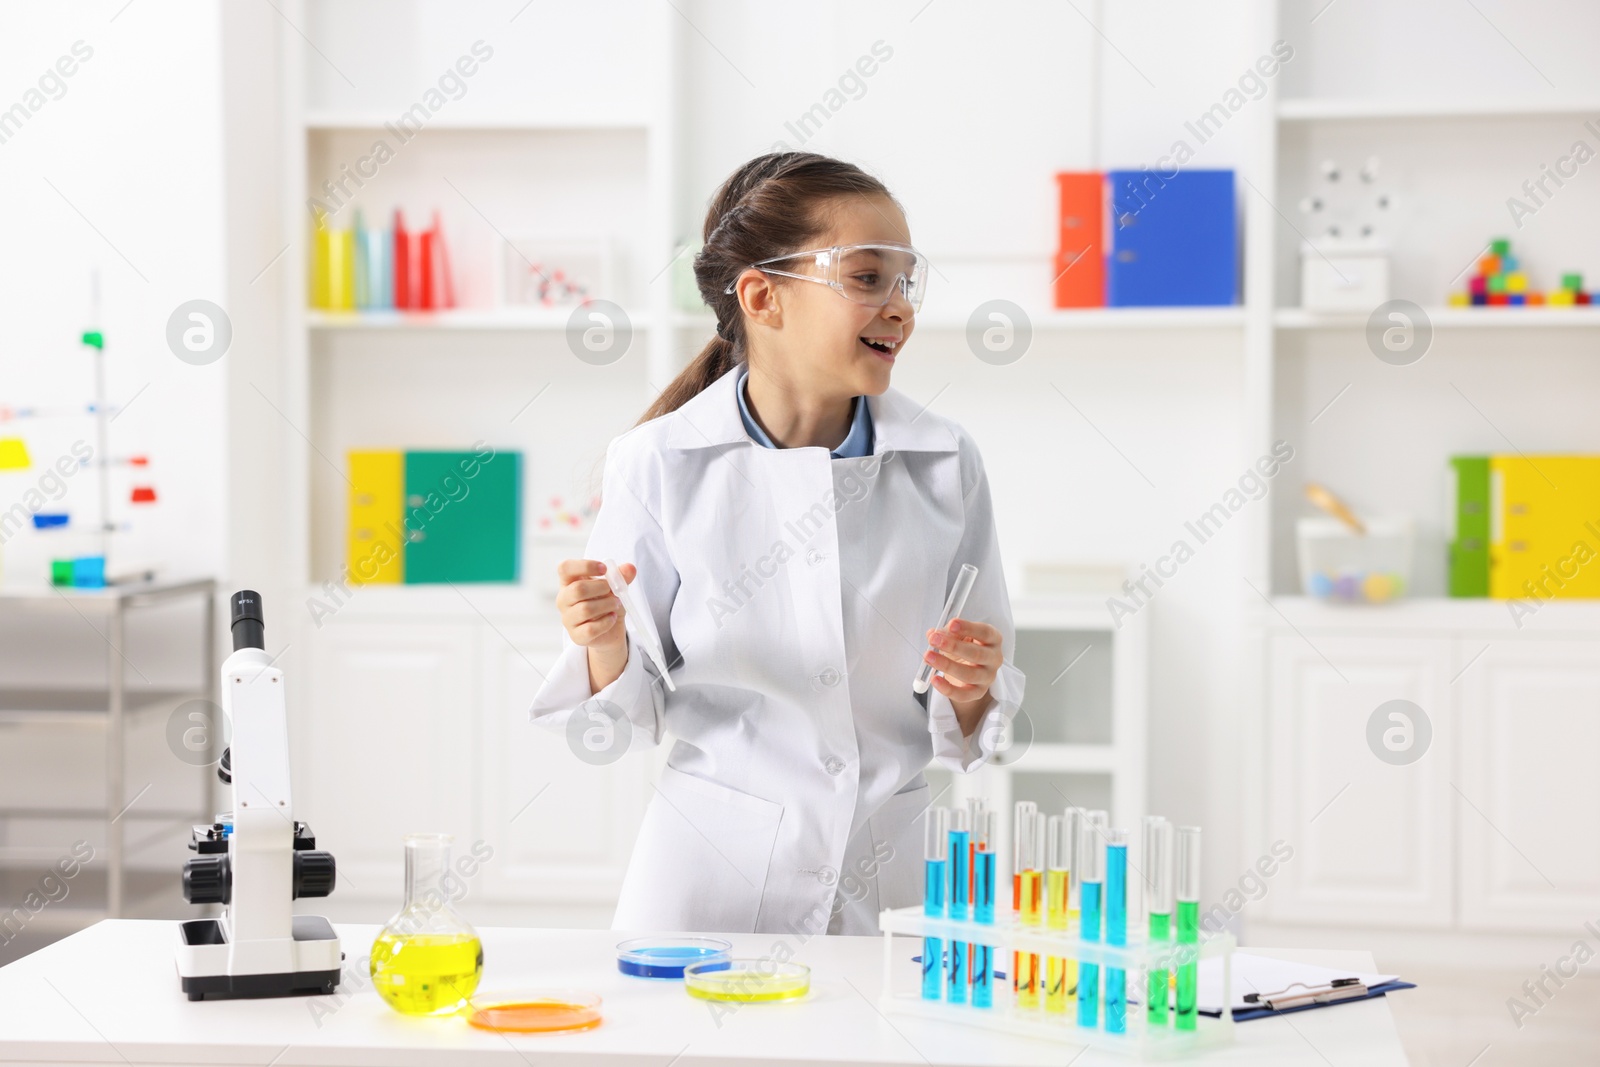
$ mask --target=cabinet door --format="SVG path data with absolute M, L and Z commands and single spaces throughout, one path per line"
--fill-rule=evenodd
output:
M 481 875 L 489 898 L 505 901 L 552 903 L 597 908 L 590 919 L 608 924 L 659 762 L 649 753 L 618 754 L 614 762 L 586 763 L 570 748 L 565 734 L 532 723 L 527 712 L 547 670 L 560 651 L 560 628 L 503 625 L 484 633 L 482 652 L 484 698 L 483 785 L 479 824 L 486 843 L 495 850 Z
M 475 686 L 475 625 L 384 623 L 340 619 L 318 631 L 308 642 L 312 664 L 307 756 L 307 802 L 300 816 L 310 823 L 321 847 L 333 852 L 340 869 L 339 896 L 399 901 L 404 891 L 402 836 L 414 832 L 446 832 L 455 835 L 457 849 L 469 847 L 474 838 L 471 763 L 477 751 L 478 713 Z
M 1278 921 L 1443 928 L 1452 922 L 1450 769 L 1449 642 L 1444 639 L 1349 636 L 1310 631 L 1271 637 L 1264 840 L 1285 842 L 1295 853 L 1267 880 L 1261 910 Z M 1426 714 L 1432 734 L 1420 758 L 1400 766 L 1379 757 L 1369 743 L 1369 723 L 1379 706 L 1396 699 L 1413 702 Z M 1244 887 L 1257 890 L 1255 878 Z
M 1453 797 L 1459 831 L 1462 923 L 1479 928 L 1569 931 L 1600 914 L 1600 783 L 1594 762 L 1600 750 L 1600 640 L 1535 640 L 1493 642 L 1460 678 L 1462 725 L 1460 775 Z M 1463 640 L 1459 654 L 1469 658 L 1484 644 Z

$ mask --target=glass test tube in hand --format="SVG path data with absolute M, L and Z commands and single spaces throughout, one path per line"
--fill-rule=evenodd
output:
M 978 569 L 970 564 L 963 564 L 945 602 L 936 630 L 944 630 L 952 619 L 958 617 L 964 607 L 978 573 Z M 926 693 L 930 689 L 933 666 L 924 662 L 914 680 L 913 691 L 918 694 Z

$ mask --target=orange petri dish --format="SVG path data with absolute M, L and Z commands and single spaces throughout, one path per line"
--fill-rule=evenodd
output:
M 603 1020 L 600 1012 L 601 998 L 596 994 L 570 990 L 532 990 L 507 993 L 491 993 L 473 998 L 468 1005 L 467 1020 L 474 1027 L 493 1031 L 528 1033 L 578 1031 L 596 1028 Z

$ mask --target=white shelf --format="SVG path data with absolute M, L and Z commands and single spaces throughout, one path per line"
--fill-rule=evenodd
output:
M 1546 306 L 1523 306 L 1472 307 L 1432 306 L 1423 308 L 1433 328 L 1452 328 L 1481 329 L 1558 328 L 1592 329 L 1600 326 L 1600 309 L 1592 306 L 1555 307 Z M 1321 312 L 1295 308 L 1280 308 L 1274 312 L 1274 325 L 1280 329 L 1302 330 L 1323 329 L 1364 329 L 1370 315 L 1364 312 Z
M 1113 774 L 1118 771 L 1121 761 L 1117 747 L 1111 744 L 1074 744 L 1033 742 L 1019 758 L 1009 761 L 1002 761 L 1002 765 L 1014 772 L 1037 773 L 1072 773 Z
M 1046 309 L 1027 312 L 1034 331 L 1164 330 L 1223 329 L 1243 329 L 1246 309 L 1241 305 L 1228 306 L 1174 307 L 1116 307 L 1069 309 Z M 918 326 L 923 329 L 942 330 L 966 330 L 968 323 L 968 316 L 936 312 L 917 318 Z
M 1440 101 L 1408 100 L 1369 100 L 1345 98 L 1279 99 L 1277 113 L 1279 121 L 1292 122 L 1327 120 L 1397 120 L 1486 119 L 1516 117 L 1554 118 L 1600 112 L 1600 101 L 1573 99 L 1546 101 L 1500 101 L 1492 100 Z
M 1242 305 L 1208 307 L 1182 307 L 1051 309 L 1027 311 L 1031 327 L 1036 331 L 1160 330 L 1227 329 L 1243 329 L 1246 311 Z M 968 317 L 941 311 L 921 313 L 916 319 L 917 329 L 941 331 L 964 331 L 968 324 Z M 711 314 L 676 312 L 671 319 L 675 327 L 709 332 L 714 329 L 715 319 Z
M 622 118 L 550 118 L 491 116 L 444 117 L 432 118 L 422 128 L 422 132 L 434 130 L 538 133 L 645 131 L 650 127 L 647 121 Z M 358 111 L 354 112 L 313 112 L 306 115 L 305 126 L 308 131 L 332 131 L 336 130 L 379 131 L 396 122 L 399 114 Z
M 1371 632 L 1439 633 L 1480 632 L 1487 639 L 1497 637 L 1536 636 L 1556 632 L 1600 632 L 1600 601 L 1563 600 L 1546 603 L 1518 620 L 1513 618 L 1508 601 L 1483 598 L 1405 598 L 1383 606 L 1328 604 L 1305 596 L 1275 596 L 1270 609 L 1256 600 L 1265 626 L 1281 629 L 1347 629 Z
M 571 306 L 558 308 L 467 308 L 432 311 L 404 311 L 382 310 L 345 312 L 310 309 L 306 310 L 306 323 L 314 331 L 401 330 L 564 331 L 574 310 Z M 645 328 L 649 319 L 643 314 L 630 318 L 630 325 L 636 331 Z

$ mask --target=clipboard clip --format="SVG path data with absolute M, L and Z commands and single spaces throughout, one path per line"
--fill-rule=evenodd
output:
M 1327 984 L 1292 983 L 1285 989 L 1270 993 L 1253 992 L 1244 995 L 1243 1000 L 1249 1005 L 1263 1007 L 1275 1011 L 1302 1006 L 1334 1003 L 1345 999 L 1365 998 L 1369 991 L 1359 978 L 1338 978 Z

